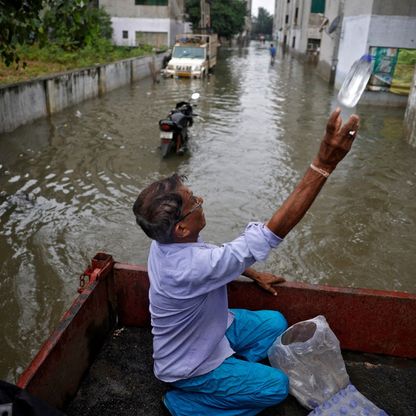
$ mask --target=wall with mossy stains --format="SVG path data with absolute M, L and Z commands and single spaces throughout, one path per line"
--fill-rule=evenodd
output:
M 137 58 L 132 58 L 105 65 L 100 65 L 79 70 L 75 70 L 46 77 L 38 78 L 33 80 L 0 87 L 0 133 L 9 132 L 24 124 L 60 111 L 66 108 L 88 99 L 103 95 L 107 92 L 125 85 L 155 74 L 151 71 L 160 71 L 165 53 L 152 56 Z

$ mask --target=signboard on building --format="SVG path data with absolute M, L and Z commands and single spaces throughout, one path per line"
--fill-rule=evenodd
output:
M 402 95 L 408 95 L 411 87 L 414 70 L 416 63 L 416 49 L 393 48 L 379 47 L 370 47 L 370 53 L 374 59 L 374 64 L 373 73 L 369 82 L 368 89 L 375 91 L 387 91 Z

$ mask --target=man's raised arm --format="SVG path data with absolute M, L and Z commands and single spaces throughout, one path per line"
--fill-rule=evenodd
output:
M 302 179 L 291 194 L 277 211 L 273 215 L 266 225 L 273 233 L 282 238 L 284 238 L 289 232 L 303 217 L 313 202 L 323 186 L 327 178 L 349 151 L 356 136 L 359 125 L 359 117 L 355 115 L 350 116 L 349 120 L 343 125 L 340 113 L 340 109 L 336 109 L 331 115 L 328 121 L 325 134 L 320 146 L 319 152 L 313 161 Z

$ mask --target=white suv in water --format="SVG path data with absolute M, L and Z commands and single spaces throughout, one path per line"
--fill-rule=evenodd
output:
M 172 52 L 172 57 L 163 71 L 163 75 L 167 77 L 178 77 L 201 78 L 207 75 L 208 71 L 216 65 L 216 56 L 217 44 L 216 35 L 197 35 L 191 34 L 189 35 L 178 35 L 177 40 Z

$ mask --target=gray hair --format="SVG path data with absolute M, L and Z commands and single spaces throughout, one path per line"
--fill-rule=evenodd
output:
M 186 178 L 177 174 L 173 174 L 172 176 L 155 182 L 146 187 L 138 196 L 133 206 L 133 212 L 136 218 L 136 222 L 142 229 L 148 237 L 162 243 L 170 243 L 174 242 L 173 235 L 174 226 L 180 218 L 183 204 L 182 197 L 178 190 Z

